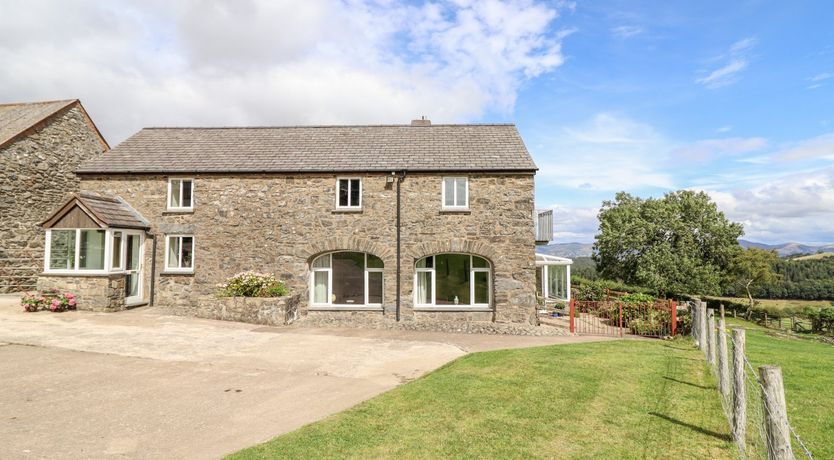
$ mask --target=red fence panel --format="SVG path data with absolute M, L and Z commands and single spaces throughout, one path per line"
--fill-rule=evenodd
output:
M 651 303 L 643 302 L 623 302 L 615 300 L 597 301 L 581 301 L 571 300 L 570 307 L 570 331 L 579 334 L 619 336 L 623 337 L 627 335 L 653 337 L 664 337 L 676 334 L 677 320 L 675 301 L 659 301 Z

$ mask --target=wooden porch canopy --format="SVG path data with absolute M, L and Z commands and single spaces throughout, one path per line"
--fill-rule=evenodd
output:
M 150 228 L 149 222 L 145 219 L 134 209 L 119 197 L 113 197 L 94 194 L 87 192 L 82 192 L 74 194 L 44 221 L 39 224 L 45 229 L 56 228 L 109 228 L 142 229 L 146 230 Z

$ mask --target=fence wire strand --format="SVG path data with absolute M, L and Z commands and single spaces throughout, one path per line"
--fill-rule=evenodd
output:
M 764 387 L 754 367 L 750 362 L 746 355 L 742 355 L 745 369 L 743 373 L 747 392 L 747 408 L 745 449 L 738 452 L 740 458 L 764 459 L 768 458 L 767 439 L 765 424 L 765 411 L 768 411 L 768 406 L 765 402 L 766 394 Z M 733 424 L 733 406 L 732 384 L 728 382 L 729 390 L 726 395 L 719 393 L 723 411 L 731 428 Z M 811 451 L 788 420 L 788 427 L 789 433 L 782 432 L 788 439 L 793 438 L 806 457 L 812 460 L 814 459 Z M 702 308 L 694 302 L 689 302 L 692 321 L 692 337 L 696 345 L 700 344 L 702 330 L 695 324 L 696 318 L 694 312 Z M 734 374 L 734 362 L 730 358 L 737 346 L 730 333 L 725 329 L 724 334 L 729 338 L 728 345 L 728 355 L 723 358 L 727 360 L 730 376 Z M 708 367 L 716 380 L 720 379 L 719 372 L 719 360 Z M 711 333 L 718 335 L 721 331 L 716 327 Z M 706 358 L 708 349 L 703 350 Z M 717 338 L 713 344 L 717 346 Z M 780 425 L 780 430 L 784 429 Z

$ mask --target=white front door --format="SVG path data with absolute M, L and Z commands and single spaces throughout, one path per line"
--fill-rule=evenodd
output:
M 141 232 L 125 232 L 126 257 L 125 262 L 126 279 L 125 284 L 125 303 L 128 305 L 134 305 L 144 302 L 143 287 L 143 255 L 144 237 Z

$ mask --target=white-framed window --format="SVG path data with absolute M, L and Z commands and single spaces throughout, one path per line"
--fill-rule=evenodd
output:
M 428 307 L 436 309 L 482 308 L 488 308 L 491 304 L 492 284 L 490 263 L 484 258 L 468 254 L 449 253 L 425 257 L 417 261 L 415 267 L 414 292 L 414 303 L 416 307 Z
M 336 209 L 361 209 L 362 203 L 362 182 L 361 178 L 338 178 L 337 181 L 336 204 Z
M 111 230 L 97 228 L 93 229 L 76 229 L 47 229 L 44 262 L 44 271 L 51 273 L 106 273 L 110 271 L 118 271 L 111 268 L 110 260 L 112 251 Z
M 442 177 L 442 208 L 447 209 L 468 209 L 469 203 L 468 178 L 463 176 L 459 177 Z
M 194 269 L 194 257 L 195 239 L 193 235 L 167 235 L 165 241 L 165 272 L 193 273 Z
M 356 252 L 341 251 L 322 255 L 313 260 L 311 267 L 311 297 L 310 302 L 313 307 L 338 307 L 348 309 L 358 307 L 381 307 L 383 300 L 383 263 L 381 259 L 371 254 Z
M 189 211 L 193 210 L 193 179 L 187 178 L 170 178 L 168 184 L 168 189 L 167 210 L 172 211 Z
M 125 250 L 124 243 L 124 232 L 120 230 L 114 230 L 111 234 L 111 263 L 110 269 L 115 271 L 124 270 L 124 259 L 123 254 Z

